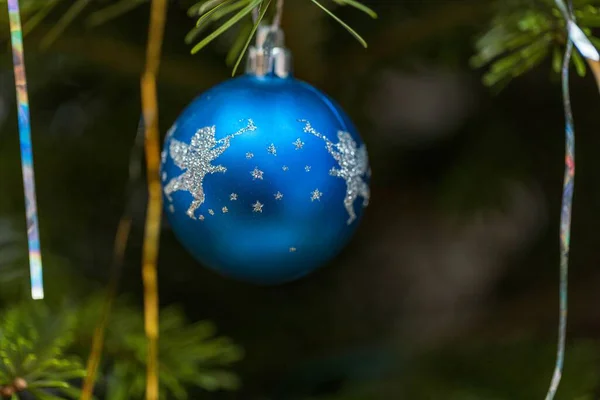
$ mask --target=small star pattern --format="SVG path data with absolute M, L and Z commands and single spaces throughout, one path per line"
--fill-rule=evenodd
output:
M 302 142 L 300 138 L 297 138 L 295 142 L 293 142 L 293 146 L 294 145 L 296 150 L 299 150 L 303 148 L 304 144 L 304 142 Z
M 262 213 L 264 205 L 259 202 L 260 201 L 255 201 L 257 202 L 252 205 L 253 209 L 253 212 L 258 212 Z
M 250 172 L 254 180 L 258 179 L 262 180 L 264 172 L 258 169 L 258 167 L 255 167 L 253 171 Z
M 312 192 L 311 193 L 311 201 L 315 201 L 316 200 L 320 201 L 320 199 L 323 193 L 318 190 L 320 189 L 316 189 Z

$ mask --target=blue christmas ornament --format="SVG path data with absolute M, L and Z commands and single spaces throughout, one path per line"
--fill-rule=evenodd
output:
M 262 27 L 257 34 L 257 46 L 250 49 L 247 72 L 244 76 L 227 81 L 205 92 L 190 104 L 179 117 L 167 135 L 162 155 L 161 174 L 165 207 L 171 227 L 185 248 L 202 264 L 226 276 L 261 284 L 277 284 L 301 278 L 337 255 L 354 233 L 369 199 L 369 166 L 366 148 L 348 117 L 334 101 L 313 87 L 292 77 L 289 72 L 290 55 L 282 46 L 283 34 L 278 28 Z

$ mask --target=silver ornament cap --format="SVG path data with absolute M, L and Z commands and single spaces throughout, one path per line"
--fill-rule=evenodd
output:
M 292 74 L 292 59 L 291 52 L 284 45 L 285 37 L 283 30 L 279 26 L 271 25 L 260 25 L 257 30 L 255 44 L 249 48 L 246 69 L 246 73 L 258 76 L 274 75 L 281 78 L 286 78 Z

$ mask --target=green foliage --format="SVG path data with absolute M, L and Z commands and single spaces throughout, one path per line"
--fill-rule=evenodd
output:
M 46 390 L 51 389 L 70 398 L 78 398 L 80 390 L 72 385 L 72 380 L 86 375 L 80 356 L 87 356 L 92 335 L 102 308 L 102 297 L 98 296 L 80 306 L 55 311 L 40 302 L 22 304 L 4 311 L 0 320 L 0 388 L 11 387 L 20 380 L 27 382 L 27 391 L 38 400 L 54 400 L 59 398 Z M 208 391 L 237 389 L 240 384 L 238 377 L 228 369 L 243 356 L 243 350 L 229 338 L 216 336 L 216 327 L 210 322 L 204 321 L 189 325 L 181 311 L 174 307 L 161 310 L 159 352 L 161 398 L 188 399 L 188 389 L 194 387 L 202 388 Z M 106 379 L 99 379 L 107 386 L 107 398 L 114 400 L 143 398 L 145 390 L 146 366 L 146 341 L 141 310 L 120 302 L 113 311 L 108 328 L 104 353 L 104 369 Z
M 487 31 L 476 42 L 476 54 L 470 61 L 474 67 L 490 66 L 483 78 L 484 85 L 501 88 L 512 80 L 539 65 L 551 54 L 554 71 L 558 72 L 561 68 L 563 53 L 562 49 L 566 40 L 565 21 L 554 0 L 531 1 L 527 0 L 501 0 L 496 3 L 496 12 Z M 574 0 L 574 15 L 579 26 L 596 46 L 600 45 L 600 39 L 592 37 L 592 28 L 600 27 L 600 0 Z M 585 75 L 586 65 L 581 55 L 576 50 L 573 54 L 573 62 L 579 75 Z
M 189 324 L 182 311 L 175 307 L 169 307 L 161 310 L 160 319 L 159 360 L 161 398 L 174 398 L 179 400 L 188 399 L 188 387 L 199 387 L 209 391 L 238 389 L 240 383 L 238 377 L 228 368 L 243 357 L 243 350 L 229 338 L 216 336 L 216 328 L 211 322 L 205 321 Z M 107 392 L 107 399 L 115 400 L 143 398 L 145 389 L 146 367 L 146 342 L 143 317 L 140 310 L 121 301 L 113 307 L 107 329 L 104 352 Z M 79 343 L 81 352 L 87 352 L 91 339 L 91 333 L 100 317 L 104 298 L 98 296 L 87 301 L 79 310 L 77 331 L 80 338 L 86 338 Z
M 188 15 L 198 17 L 196 27 L 192 29 L 186 37 L 186 42 L 190 44 L 210 25 L 217 22 L 225 17 L 230 16 L 226 21 L 221 24 L 211 33 L 197 43 L 191 50 L 192 54 L 196 53 L 227 31 L 239 22 L 243 22 L 243 27 L 239 30 L 238 35 L 227 57 L 228 61 L 236 60 L 233 70 L 234 75 L 255 32 L 267 14 L 275 15 L 275 3 L 270 0 L 203 0 L 190 7 Z M 367 47 L 365 40 L 356 32 L 317 0 L 310 0 L 316 5 L 333 18 L 357 39 L 363 46 Z M 356 0 L 334 0 L 336 4 L 353 7 L 364 12 L 375 19 L 378 15 L 369 8 Z M 254 21 L 249 17 L 254 13 L 255 17 Z
M 82 363 L 78 358 L 66 355 L 66 349 L 73 343 L 75 318 L 67 312 L 56 314 L 51 313 L 41 302 L 33 304 L 23 304 L 4 311 L 0 320 L 0 385 L 4 390 L 4 394 L 25 390 L 40 400 L 53 400 L 63 398 L 55 395 L 47 390 L 53 390 L 68 398 L 77 399 L 81 392 L 71 384 L 71 380 L 83 377 L 85 373 Z
M 88 0 L 19 0 L 23 26 L 23 33 L 28 34 L 47 18 L 50 14 L 64 5 L 66 7 L 61 16 L 48 32 L 41 44 L 42 47 L 48 47 L 79 17 L 94 3 Z M 110 4 L 97 7 L 88 16 L 86 20 L 86 24 L 91 27 L 99 25 L 121 16 L 126 13 L 145 3 L 147 3 L 151 0 L 119 0 Z M 6 3 L 6 0 L 0 0 L 0 4 Z

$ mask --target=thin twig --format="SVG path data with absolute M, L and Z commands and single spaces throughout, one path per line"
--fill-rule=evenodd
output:
M 146 60 L 146 67 L 141 79 L 141 91 L 143 115 L 145 124 L 145 147 L 148 187 L 148 204 L 143 249 L 142 272 L 144 288 L 144 302 L 145 330 L 147 338 L 147 367 L 146 400 L 158 400 L 159 392 L 158 367 L 158 339 L 159 331 L 157 266 L 162 210 L 161 185 L 159 179 L 159 167 L 160 153 L 156 83 L 164 34 L 167 5 L 166 0 L 153 0 L 151 12 Z
M 115 239 L 113 254 L 113 263 L 110 275 L 110 279 L 106 295 L 105 303 L 102 310 L 100 320 L 96 327 L 93 335 L 90 355 L 88 359 L 85 378 L 81 395 L 80 400 L 91 400 L 104 344 L 105 333 L 108 323 L 113 303 L 116 296 L 120 279 L 124 258 L 125 252 L 131 229 L 133 205 L 132 199 L 134 188 L 139 181 L 141 173 L 140 167 L 143 151 L 144 128 L 143 119 L 141 119 L 139 125 L 138 130 L 133 147 L 131 152 L 129 164 L 129 178 L 127 194 L 128 203 L 119 222 Z

